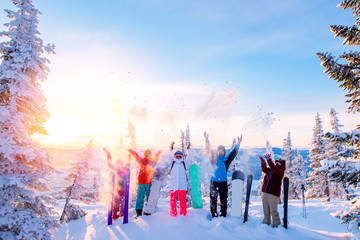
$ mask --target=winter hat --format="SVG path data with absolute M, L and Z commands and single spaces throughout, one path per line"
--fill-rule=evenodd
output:
M 152 154 L 152 151 L 150 149 L 146 149 L 144 153 L 144 156 L 147 156 Z
M 282 159 L 280 158 L 275 161 L 275 165 L 279 164 L 279 165 L 283 167 L 284 165 L 285 167 L 285 161 Z
M 182 152 L 178 150 L 178 151 L 175 152 L 174 156 L 176 159 L 176 156 L 181 156 L 181 159 L 183 157 L 183 153 Z
M 217 149 L 217 151 L 222 150 L 223 152 L 223 156 L 225 156 L 226 150 L 224 146 L 223 145 L 219 145 Z

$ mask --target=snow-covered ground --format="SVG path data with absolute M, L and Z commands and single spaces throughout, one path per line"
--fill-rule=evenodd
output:
M 236 218 L 230 216 L 226 218 L 217 218 L 210 221 L 206 219 L 209 209 L 209 203 L 208 198 L 205 198 L 206 202 L 204 209 L 196 209 L 188 208 L 188 216 L 169 217 L 169 201 L 166 199 L 159 199 L 158 208 L 157 212 L 150 216 L 144 216 L 134 219 L 135 210 L 131 209 L 129 213 L 129 224 L 122 224 L 122 218 L 115 220 L 112 226 L 107 226 L 107 206 L 103 205 L 82 206 L 88 213 L 85 218 L 70 222 L 57 231 L 53 233 L 56 239 L 71 239 L 75 240 L 90 239 L 102 239 L 106 240 L 113 239 L 137 240 L 139 239 L 146 240 L 150 239 L 159 240 L 165 239 L 176 240 L 183 240 L 204 239 L 208 240 L 219 239 L 224 239 L 228 240 L 235 239 L 268 240 L 279 239 L 283 240 L 296 239 L 302 240 L 321 239 L 350 239 L 353 235 L 346 232 L 345 225 L 339 223 L 341 221 L 331 216 L 338 210 L 349 209 L 350 203 L 346 201 L 342 201 L 322 202 L 318 200 L 311 200 L 306 202 L 306 208 L 307 218 L 303 218 L 303 213 L 302 202 L 297 200 L 289 201 L 289 229 L 284 229 L 283 227 L 275 228 L 262 224 L 262 207 L 260 198 L 252 196 L 252 200 L 249 211 L 249 219 L 247 223 L 243 223 L 243 218 Z M 58 208 L 61 212 L 64 202 L 60 200 Z M 279 211 L 282 219 L 283 212 L 282 205 L 279 205 Z

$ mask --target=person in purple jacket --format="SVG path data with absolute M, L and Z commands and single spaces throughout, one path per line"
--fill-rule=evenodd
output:
M 272 161 L 270 153 L 263 156 L 265 157 L 259 156 L 261 163 L 261 169 L 265 174 L 262 187 L 262 200 L 264 216 L 263 223 L 269 225 L 271 224 L 270 216 L 272 217 L 273 227 L 278 227 L 281 223 L 277 207 L 279 202 L 281 189 L 281 185 L 285 170 L 286 166 L 285 161 L 280 158 L 274 162 Z M 268 168 L 264 158 L 265 158 L 267 162 L 269 167 Z

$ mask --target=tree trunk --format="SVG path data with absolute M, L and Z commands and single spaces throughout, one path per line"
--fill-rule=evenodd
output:
M 60 223 L 63 224 L 66 212 L 66 209 L 69 202 L 71 198 L 72 191 L 76 181 L 77 177 L 74 180 L 74 181 L 70 189 L 68 197 L 67 197 L 65 205 L 62 213 L 60 219 Z

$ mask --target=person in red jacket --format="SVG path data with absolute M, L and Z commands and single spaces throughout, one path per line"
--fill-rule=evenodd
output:
M 136 209 L 137 216 L 141 216 L 144 203 L 144 198 L 146 195 L 146 200 L 148 200 L 152 180 L 154 171 L 154 166 L 157 164 L 161 151 L 157 152 L 154 158 L 152 158 L 152 154 L 151 150 L 147 149 L 144 153 L 144 157 L 142 158 L 133 150 L 132 149 L 128 149 L 129 152 L 135 159 L 140 165 L 140 168 L 138 178 L 138 184 L 137 197 L 135 209 Z
M 270 153 L 263 156 L 265 157 L 259 156 L 261 163 L 261 169 L 265 174 L 262 187 L 262 200 L 264 216 L 263 223 L 269 225 L 271 224 L 270 216 L 272 217 L 273 227 L 278 227 L 281 223 L 277 207 L 279 202 L 281 189 L 282 178 L 283 178 L 286 166 L 285 165 L 285 161 L 280 158 L 273 163 Z M 267 162 L 269 167 L 268 168 L 264 159 L 265 158 Z

